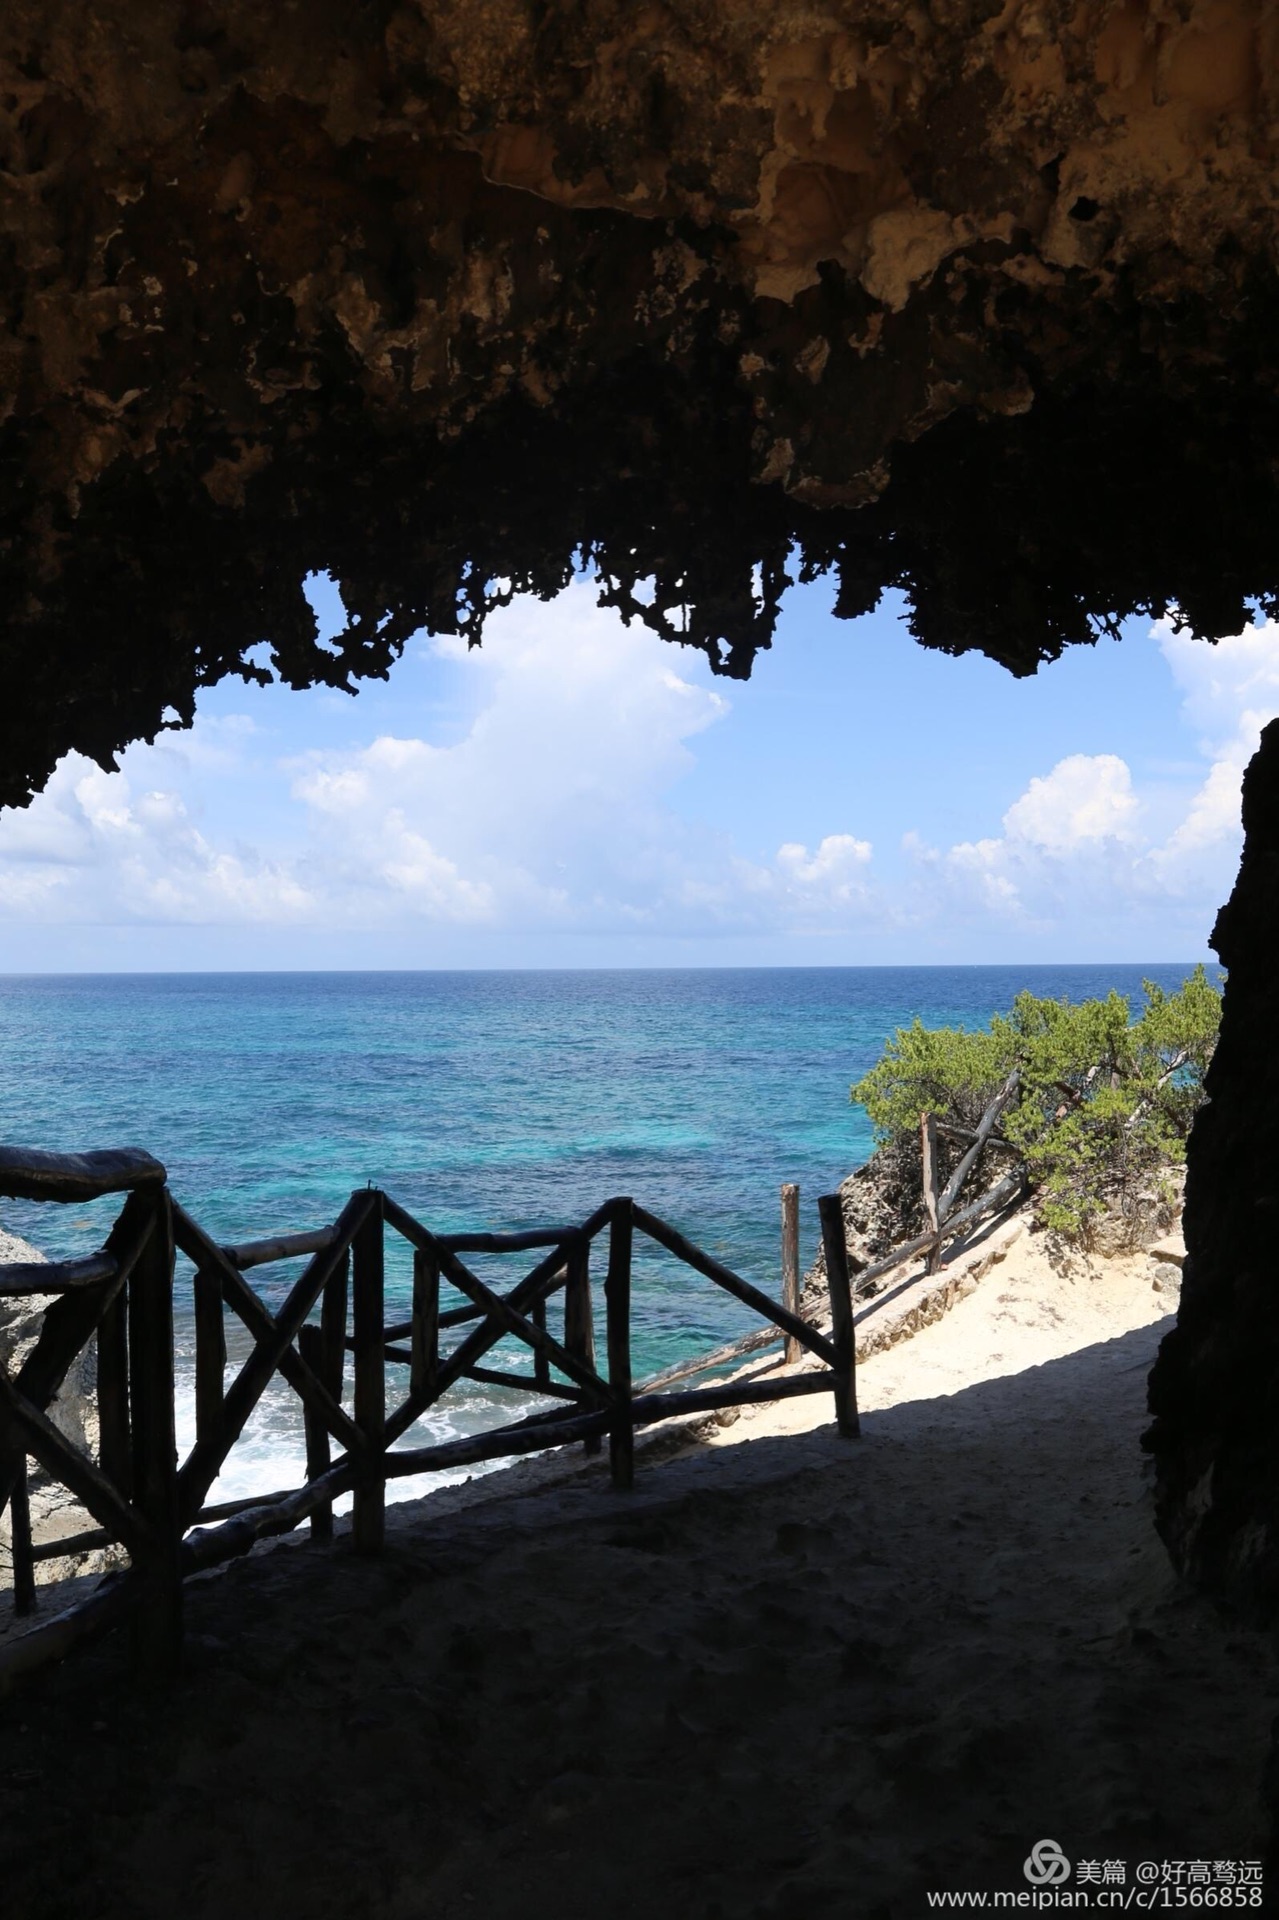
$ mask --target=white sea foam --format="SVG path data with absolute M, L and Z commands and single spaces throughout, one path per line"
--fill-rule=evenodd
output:
M 233 1447 L 207 1497 L 208 1505 L 279 1493 L 301 1486 L 307 1478 L 301 1401 L 277 1375 L 262 1396 Z M 454 1390 L 448 1409 L 432 1409 L 409 1429 L 402 1446 L 427 1446 L 462 1438 L 506 1423 L 547 1404 L 530 1396 L 501 1395 L 475 1388 Z M 494 1470 L 504 1462 L 493 1461 L 388 1480 L 385 1487 L 388 1504 L 409 1500 Z M 178 1457 L 184 1459 L 196 1441 L 194 1378 L 188 1367 L 183 1366 L 176 1385 L 175 1416 Z M 346 1494 L 334 1502 L 336 1512 L 349 1512 L 352 1497 Z M 226 1383 L 229 1387 L 235 1370 L 229 1370 Z

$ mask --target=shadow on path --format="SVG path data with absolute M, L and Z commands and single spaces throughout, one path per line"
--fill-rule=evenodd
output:
M 517 1920 L 581 1916 L 905 1916 L 928 1911 L 927 1890 L 1025 1888 L 1021 1864 L 1035 1839 L 1053 1837 L 1075 1861 L 1256 1857 L 1261 1852 L 1259 1784 L 1276 1686 L 1268 1645 L 1177 1589 L 1153 1533 L 1140 1451 L 1146 1376 L 1161 1329 L 1152 1326 L 1010 1377 L 867 1414 L 862 1443 L 840 1442 L 832 1430 L 713 1449 L 649 1469 L 632 1496 L 615 1496 L 599 1472 L 527 1498 L 494 1497 L 465 1510 L 398 1507 L 383 1561 L 294 1544 L 192 1585 L 190 1671 L 169 1697 L 132 1698 L 116 1643 L 35 1680 L 6 1704 L 0 1742 L 0 1813 L 10 1839 L 5 1908 L 28 1919 L 219 1920 L 300 1914 L 314 1920 L 434 1920 L 451 1914 Z

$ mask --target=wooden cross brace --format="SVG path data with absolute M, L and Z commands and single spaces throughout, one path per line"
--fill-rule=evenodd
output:
M 558 1244 L 506 1295 L 499 1294 L 474 1275 L 455 1254 L 388 1196 L 381 1196 L 386 1223 L 438 1265 L 440 1273 L 484 1311 L 486 1318 L 437 1368 L 433 1385 L 413 1391 L 387 1422 L 387 1445 L 404 1433 L 425 1410 L 475 1367 L 505 1334 L 513 1335 L 578 1385 L 589 1400 L 600 1407 L 609 1406 L 615 1397 L 609 1383 L 526 1315 L 555 1288 L 572 1246 L 568 1239 Z M 585 1241 L 608 1220 L 608 1206 L 596 1211 L 573 1238 Z
M 224 1298 L 255 1337 L 255 1345 L 224 1398 L 218 1432 L 199 1439 L 179 1473 L 179 1496 L 184 1523 L 189 1525 L 198 1514 L 230 1448 L 234 1445 L 275 1372 L 279 1372 L 355 1461 L 366 1461 L 374 1451 L 370 1442 L 293 1345 L 325 1285 L 347 1253 L 357 1231 L 377 1205 L 378 1196 L 369 1190 L 354 1194 L 337 1222 L 334 1240 L 313 1257 L 274 1316 L 221 1249 L 175 1201 L 173 1210 L 175 1242 L 201 1269 L 218 1277 Z

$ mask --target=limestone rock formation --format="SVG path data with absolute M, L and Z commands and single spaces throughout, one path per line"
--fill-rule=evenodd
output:
M 1157 1461 L 1159 1527 L 1176 1562 L 1192 1579 L 1259 1613 L 1272 1615 L 1279 1604 L 1279 1288 L 1276 1284 L 1279 1140 L 1279 1015 L 1274 956 L 1279 947 L 1279 726 L 1268 725 L 1244 785 L 1245 849 L 1238 883 L 1213 932 L 1213 945 L 1229 972 L 1220 1039 L 1206 1082 L 1209 1099 L 1196 1120 L 1190 1143 L 1184 1227 L 1186 1254 L 1177 1327 L 1166 1337 L 1152 1378 L 1150 1404 L 1156 1418 L 1146 1441 Z
M 906 1157 L 881 1148 L 838 1185 L 850 1273 L 855 1288 L 860 1273 L 927 1228 L 921 1188 Z M 819 1243 L 811 1269 L 803 1276 L 802 1295 L 806 1305 L 828 1301 L 827 1271 L 824 1247 Z M 873 1281 L 868 1292 L 880 1290 Z
M 1204 634 L 1239 626 L 1246 599 L 1279 605 L 1276 478 L 1276 15 L 1259 0 L 830 0 L 673 0 L 642 8 L 604 0 L 331 0 L 264 7 L 245 0 L 12 0 L 0 22 L 0 672 L 0 801 L 22 800 L 71 745 L 100 757 L 191 715 L 195 688 L 230 672 L 263 673 L 262 643 L 291 685 L 382 674 L 416 626 L 480 635 L 485 609 L 515 589 L 553 594 L 582 556 L 597 564 L 605 598 L 740 675 L 770 638 L 788 572 L 834 572 L 847 616 L 904 587 L 917 636 L 951 652 L 979 646 L 1022 673 L 1134 609 L 1175 605 Z M 300 584 L 321 567 L 339 577 L 351 624 L 336 643 L 321 645 Z

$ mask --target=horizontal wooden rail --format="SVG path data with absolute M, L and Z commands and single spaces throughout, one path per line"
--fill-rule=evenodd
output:
M 779 1330 L 760 1329 L 737 1340 L 661 1370 L 635 1385 L 637 1394 L 653 1392 L 682 1380 L 735 1362 L 753 1353 L 780 1343 L 788 1337 Z
M 183 1553 L 187 1573 L 202 1571 L 248 1552 L 260 1541 L 297 1528 L 319 1507 L 356 1488 L 360 1475 L 351 1462 L 338 1462 L 326 1475 L 280 1500 L 253 1504 L 218 1528 L 198 1530 L 187 1537 Z M 508 1427 L 495 1432 L 427 1447 L 386 1453 L 379 1469 L 390 1480 L 539 1452 L 606 1433 L 612 1417 L 607 1408 L 565 1419 Z M 734 1406 L 793 1398 L 830 1390 L 833 1376 L 823 1370 L 771 1383 L 749 1381 L 693 1392 L 644 1396 L 632 1402 L 633 1424 L 643 1427 L 676 1416 L 721 1410 Z
M 0 1646 L 0 1691 L 16 1679 L 52 1661 L 63 1658 L 76 1647 L 111 1629 L 128 1616 L 137 1601 L 139 1580 L 132 1571 L 107 1576 L 92 1595 Z
M 107 1547 L 115 1543 L 115 1536 L 105 1528 L 95 1528 L 71 1535 L 50 1539 L 33 1546 L 32 1557 L 39 1562 L 75 1555 Z M 299 1489 L 284 1489 L 275 1492 L 254 1494 L 205 1506 L 192 1524 L 202 1526 L 230 1518 L 257 1506 L 291 1498 Z
M 165 1166 L 142 1149 L 128 1148 L 65 1154 L 12 1146 L 0 1146 L 0 1196 L 33 1200 L 82 1203 L 111 1194 L 144 1188 L 159 1189 L 167 1178 Z
M 202 1571 L 249 1552 L 259 1541 L 293 1531 L 318 1510 L 342 1494 L 353 1491 L 360 1479 L 358 1468 L 346 1460 L 290 1495 L 273 1497 L 241 1508 L 235 1516 L 214 1527 L 201 1527 L 187 1535 L 182 1547 L 182 1565 L 187 1575 Z
M 526 1231 L 440 1234 L 434 1236 L 439 1247 L 455 1253 L 505 1253 L 565 1245 L 578 1237 L 582 1230 L 579 1226 L 531 1229 Z
M 326 1251 L 336 1240 L 337 1228 L 330 1226 L 312 1231 L 261 1239 L 233 1246 L 222 1246 L 220 1250 L 231 1264 L 243 1271 L 262 1265 Z
M 770 1403 L 832 1390 L 835 1375 L 829 1370 L 822 1369 L 768 1381 L 756 1374 L 739 1381 L 677 1393 L 668 1392 L 639 1395 L 631 1405 L 636 1424 L 643 1425 L 691 1413 L 720 1410 L 743 1405 Z
M 521 1389 L 526 1392 L 555 1397 L 581 1403 L 587 1398 L 581 1388 L 565 1386 L 551 1381 L 540 1382 L 533 1376 L 475 1366 L 466 1377 L 480 1384 Z
M 98 1527 L 67 1536 L 49 1539 L 32 1545 L 31 1556 L 36 1563 L 58 1558 L 69 1557 L 114 1544 L 114 1535 L 106 1528 Z
M 797 1340 L 829 1365 L 834 1364 L 835 1351 L 830 1341 L 816 1329 L 772 1300 L 760 1290 L 742 1279 L 712 1256 L 706 1254 L 676 1230 L 637 1204 L 633 1210 L 636 1226 L 684 1262 L 700 1272 Z
M 113 1255 L 103 1250 L 90 1255 L 57 1262 L 0 1264 L 0 1297 L 66 1293 L 99 1285 L 116 1278 L 119 1263 Z
M 91 1551 L 113 1544 L 114 1537 L 106 1528 L 97 1528 L 45 1541 L 33 1547 L 33 1559 L 43 1561 Z M 204 1525 L 234 1516 L 255 1506 L 291 1497 L 298 1489 L 286 1489 L 272 1493 L 260 1493 L 206 1506 L 197 1517 L 196 1524 Z
M 471 1323 L 485 1318 L 486 1309 L 472 1303 L 465 1306 L 442 1311 L 439 1317 L 440 1328 L 449 1328 Z M 388 1340 L 399 1340 L 411 1337 L 413 1324 L 411 1320 L 391 1324 L 385 1328 L 384 1337 Z
M 389 1478 L 408 1476 L 448 1467 L 457 1467 L 553 1447 L 607 1431 L 611 1416 L 608 1410 L 598 1410 L 563 1419 L 547 1415 L 543 1421 L 528 1421 L 485 1435 L 387 1454 L 384 1465 Z M 832 1391 L 833 1375 L 824 1369 L 765 1383 L 757 1377 L 712 1388 L 637 1396 L 631 1404 L 633 1424 L 644 1427 L 671 1418 L 760 1402 L 770 1402 Z

